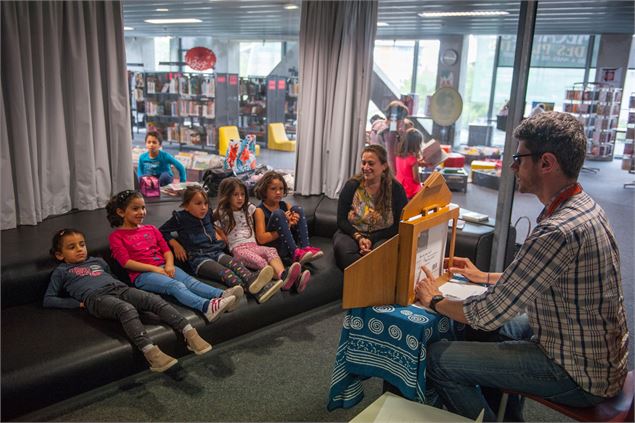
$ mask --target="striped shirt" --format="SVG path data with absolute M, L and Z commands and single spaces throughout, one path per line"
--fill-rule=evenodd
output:
M 505 270 L 498 282 L 481 295 L 466 300 L 463 309 L 469 325 L 479 329 L 494 330 L 521 313 L 526 312 L 534 335 L 532 341 L 537 342 L 547 356 L 565 369 L 572 378 L 586 392 L 603 397 L 612 397 L 620 392 L 627 372 L 628 335 L 621 283 L 619 252 L 614 235 L 603 210 L 590 196 L 583 192 L 568 199 L 549 216 L 540 221 L 525 242 L 513 261 Z

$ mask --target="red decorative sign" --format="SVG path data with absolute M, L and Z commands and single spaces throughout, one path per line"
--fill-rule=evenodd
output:
M 217 83 L 225 83 L 226 81 L 226 77 L 223 75 L 218 75 L 217 78 Z
M 276 81 L 274 80 L 269 80 L 268 83 L 268 89 L 271 90 L 275 90 L 276 88 Z
M 213 51 L 207 48 L 203 47 L 195 47 L 188 50 L 185 56 L 185 63 L 191 68 L 195 70 L 202 71 L 214 68 L 216 61 L 216 56 Z
M 229 78 L 229 85 L 233 85 L 231 86 L 237 85 L 238 81 L 238 76 L 236 75 L 230 75 Z
M 278 90 L 285 90 L 286 88 L 286 81 L 281 79 L 282 80 L 278 80 Z

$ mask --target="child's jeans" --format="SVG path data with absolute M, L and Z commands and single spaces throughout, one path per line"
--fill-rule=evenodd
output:
M 263 269 L 271 261 L 279 257 L 275 248 L 262 246 L 252 242 L 240 244 L 231 251 L 234 258 L 243 263 L 247 267 L 251 269 L 258 270 Z
M 140 350 L 149 345 L 153 344 L 139 318 L 138 311 L 149 311 L 159 316 L 161 321 L 167 323 L 171 327 L 181 332 L 189 322 L 173 307 L 159 296 L 133 288 L 119 285 L 106 287 L 86 298 L 85 305 L 89 313 L 98 318 L 119 320 L 126 334 Z
M 210 299 L 220 297 L 224 291 L 199 281 L 176 266 L 174 279 L 163 274 L 152 272 L 142 272 L 134 281 L 135 286 L 144 290 L 160 294 L 165 294 L 173 296 L 182 304 L 199 311 L 206 312 Z
M 274 231 L 278 232 L 279 238 L 268 244 L 276 249 L 281 257 L 286 258 L 293 258 L 294 251 L 298 248 L 305 248 L 310 245 L 309 242 L 307 222 L 302 207 L 294 206 L 289 211 L 297 213 L 300 217 L 298 222 L 295 226 L 290 227 L 284 211 L 280 209 L 273 211 L 267 223 L 266 230 L 269 232 Z

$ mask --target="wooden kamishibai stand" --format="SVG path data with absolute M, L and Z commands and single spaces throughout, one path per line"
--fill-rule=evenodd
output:
M 435 275 L 437 284 L 441 285 L 450 279 L 450 274 L 443 269 L 448 222 L 452 219 L 452 229 L 448 256 L 451 263 L 454 253 L 457 221 L 459 216 L 459 206 L 450 203 L 451 194 L 442 175 L 435 172 L 426 179 L 421 190 L 403 209 L 398 234 L 378 247 L 345 269 L 342 307 L 345 309 L 390 304 L 409 305 L 415 301 L 414 288 L 416 282 L 420 277 L 421 267 L 424 263 Z

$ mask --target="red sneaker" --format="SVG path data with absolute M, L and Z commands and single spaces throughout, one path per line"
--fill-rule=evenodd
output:
M 311 252 L 306 249 L 301 249 L 299 248 L 295 250 L 293 257 L 293 261 L 301 264 L 302 265 L 309 262 L 313 260 L 313 255 Z
M 318 248 L 309 246 L 304 249 L 312 254 L 312 261 L 320 258 L 323 257 L 324 254 L 322 250 Z

